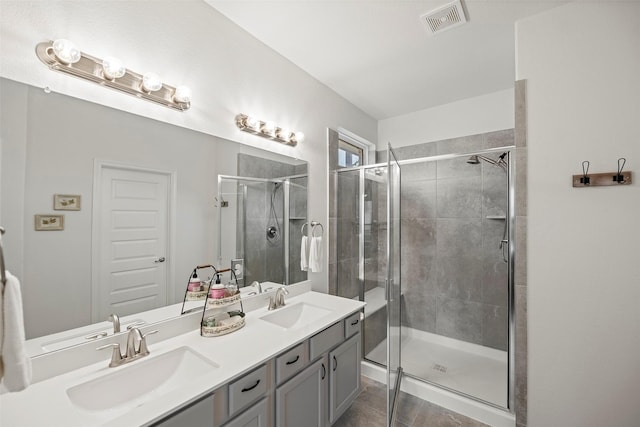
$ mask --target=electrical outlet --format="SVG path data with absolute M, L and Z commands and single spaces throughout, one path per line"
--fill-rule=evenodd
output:
M 232 259 L 230 268 L 234 271 L 237 280 L 238 279 L 239 280 L 243 278 L 244 266 L 244 260 L 242 259 Z

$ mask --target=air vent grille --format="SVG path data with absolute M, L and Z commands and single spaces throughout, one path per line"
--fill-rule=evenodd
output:
M 421 15 L 421 19 L 430 34 L 436 34 L 463 24 L 467 22 L 467 20 L 460 0 L 456 0 L 434 10 Z

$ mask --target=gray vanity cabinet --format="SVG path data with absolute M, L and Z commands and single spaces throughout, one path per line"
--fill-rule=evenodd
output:
M 270 425 L 269 418 L 269 399 L 265 397 L 259 402 L 240 414 L 239 416 L 225 425 L 225 427 L 266 427 Z
M 196 426 L 214 426 L 214 396 L 210 395 L 179 411 L 173 414 L 168 418 L 154 424 L 153 427 L 173 427 Z
M 276 426 L 281 427 L 323 427 L 325 420 L 325 406 L 326 396 L 324 382 L 327 378 L 327 371 L 324 359 L 320 359 L 295 376 L 290 380 L 276 389 Z
M 329 377 L 330 390 L 329 397 L 329 423 L 332 424 L 345 412 L 357 396 L 360 390 L 360 371 L 361 349 L 361 335 L 357 334 L 329 353 L 329 364 L 330 368 Z

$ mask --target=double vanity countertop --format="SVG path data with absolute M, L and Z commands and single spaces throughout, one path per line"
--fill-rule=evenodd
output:
M 24 391 L 0 395 L 0 425 L 13 427 L 28 426 L 131 426 L 148 425 L 208 394 L 266 362 L 285 350 L 307 339 L 334 323 L 362 309 L 364 303 L 348 299 L 311 291 L 287 299 L 287 306 L 268 312 L 266 307 L 246 312 L 246 324 L 242 329 L 227 335 L 216 337 L 201 337 L 199 329 L 161 341 L 162 329 L 156 336 L 160 341 L 149 344 L 150 355 L 139 360 L 114 368 L 109 368 L 110 350 L 104 350 L 104 360 L 33 384 Z M 174 386 L 144 393 L 120 404 L 102 405 L 98 401 L 93 409 L 82 408 L 71 400 L 74 391 L 109 390 L 108 395 L 97 393 L 96 399 L 118 401 L 117 393 L 124 393 L 127 386 L 127 377 L 132 381 L 148 382 L 153 375 L 180 375 L 181 370 L 174 372 L 154 372 L 153 369 L 167 370 L 162 361 L 168 357 L 179 358 L 184 357 L 183 362 L 193 363 L 200 371 L 191 373 L 187 382 L 172 379 Z M 291 307 L 297 304 L 317 307 L 314 320 L 286 328 L 260 318 Z M 114 374 L 122 370 L 123 385 L 114 380 Z M 125 333 L 120 340 L 122 349 L 127 338 Z M 103 386 L 108 381 L 113 381 L 116 387 Z M 141 370 L 144 364 L 149 364 L 147 369 Z

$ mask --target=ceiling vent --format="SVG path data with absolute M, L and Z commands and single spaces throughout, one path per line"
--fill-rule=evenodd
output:
M 452 2 L 424 14 L 420 17 L 430 34 L 436 34 L 461 25 L 467 22 L 465 14 L 460 0 L 456 0 Z

